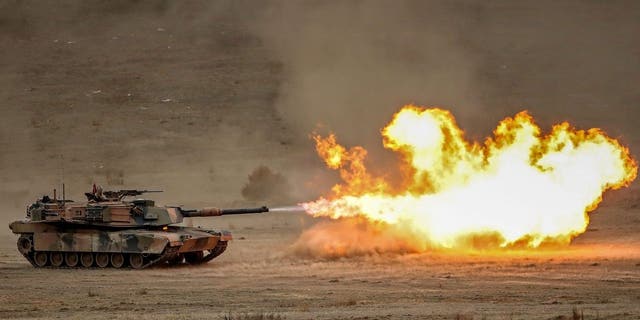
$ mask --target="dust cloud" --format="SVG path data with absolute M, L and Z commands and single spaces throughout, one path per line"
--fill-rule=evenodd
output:
M 316 259 L 325 259 L 329 260 L 352 257 L 367 257 L 385 255 L 393 255 L 423 252 L 424 248 L 419 244 L 412 240 L 411 236 L 392 226 L 383 224 L 375 224 L 356 218 L 335 220 L 323 220 L 303 232 L 299 238 L 288 250 L 288 254 L 294 257 Z
M 291 185 L 282 174 L 273 171 L 267 166 L 261 165 L 254 170 L 248 177 L 248 181 L 244 186 L 241 191 L 242 196 L 246 199 L 253 202 L 264 201 L 270 201 L 270 203 L 287 204 L 292 203 L 291 194 Z
M 493 122 L 527 108 L 546 125 L 568 119 L 579 126 L 602 127 L 616 135 L 623 134 L 629 142 L 637 142 L 638 134 L 626 116 L 637 113 L 638 98 L 630 84 L 639 81 L 640 66 L 634 62 L 638 46 L 633 32 L 639 29 L 638 10 L 626 10 L 631 3 L 609 6 L 595 2 L 571 1 L 560 3 L 544 1 L 535 3 L 400 1 L 326 1 L 322 2 L 275 2 L 265 8 L 254 29 L 284 64 L 284 77 L 276 105 L 280 113 L 304 132 L 310 132 L 319 122 L 334 131 L 348 143 L 375 144 L 378 131 L 401 105 L 411 102 L 426 105 L 438 105 L 450 109 L 474 139 L 487 136 Z
M 284 62 L 285 77 L 276 104 L 279 112 L 301 132 L 310 133 L 319 124 L 335 132 L 349 143 L 356 143 L 378 147 L 378 132 L 399 106 L 412 101 L 454 107 L 468 117 L 478 116 L 477 93 L 473 84 L 473 75 L 478 65 L 475 57 L 458 42 L 458 36 L 462 34 L 461 25 L 446 22 L 453 9 L 434 2 L 331 1 L 326 2 L 279 2 L 269 7 L 257 24 L 258 33 Z

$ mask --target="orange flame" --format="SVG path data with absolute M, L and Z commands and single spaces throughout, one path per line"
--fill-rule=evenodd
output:
M 424 250 L 431 248 L 464 248 L 472 241 L 475 246 L 501 248 L 513 247 L 536 248 L 546 244 L 567 244 L 576 236 L 584 232 L 589 222 L 588 213 L 596 208 L 604 191 L 628 185 L 637 176 L 637 165 L 627 149 L 599 129 L 577 130 L 565 122 L 554 126 L 549 134 L 543 135 L 527 111 L 502 120 L 494 131 L 494 136 L 481 143 L 468 143 L 450 112 L 436 108 L 425 108 L 408 105 L 395 114 L 392 120 L 382 131 L 384 147 L 400 154 L 403 161 L 400 170 L 407 174 L 400 190 L 392 190 L 389 182 L 368 172 L 364 162 L 367 151 L 359 146 L 348 149 L 338 144 L 333 133 L 327 137 L 314 136 L 317 151 L 330 169 L 339 170 L 343 183 L 334 186 L 331 195 L 302 205 L 309 214 L 334 218 L 352 218 L 363 219 L 371 224 L 391 226 L 394 234 L 401 234 L 402 241 L 409 239 L 413 244 L 411 249 Z

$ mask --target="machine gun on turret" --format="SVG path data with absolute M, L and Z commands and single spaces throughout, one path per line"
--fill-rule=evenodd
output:
M 160 190 L 144 190 L 130 189 L 126 189 L 115 191 L 108 191 L 102 192 L 102 188 L 99 186 L 94 186 L 93 192 L 89 193 L 90 192 L 84 193 L 88 201 L 100 202 L 107 201 L 122 201 L 125 197 L 134 196 L 138 196 L 147 193 L 156 193 L 163 192 Z
M 104 192 L 104 196 L 107 200 L 112 201 L 121 201 L 123 198 L 131 196 L 138 196 L 147 193 L 157 193 L 164 192 L 161 190 L 145 190 L 127 189 L 123 189 L 125 190 L 113 191 L 106 191 Z

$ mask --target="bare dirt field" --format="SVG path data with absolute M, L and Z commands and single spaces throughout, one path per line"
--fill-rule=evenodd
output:
M 599 127 L 628 147 L 637 159 L 640 154 L 640 61 L 640 3 L 636 1 L 200 1 L 0 1 L 0 225 L 23 218 L 25 206 L 65 182 L 68 197 L 78 200 L 94 181 L 107 189 L 156 188 L 166 191 L 153 197 L 160 203 L 193 207 L 288 206 L 326 194 L 337 179 L 314 154 L 311 131 L 334 131 L 345 145 L 364 145 L 369 151 L 371 170 L 385 173 L 397 159 L 381 148 L 380 131 L 402 104 L 440 105 L 452 111 L 470 140 L 483 140 L 500 120 L 526 108 L 544 129 L 565 120 L 580 128 Z M 298 211 L 193 220 L 194 225 L 232 231 L 235 238 L 223 255 L 202 267 L 153 268 L 148 270 L 34 269 L 16 251 L 16 236 L 0 227 L 0 318 L 34 319 L 468 319 L 640 319 L 640 187 L 636 181 L 630 187 L 606 193 L 587 231 L 566 248 L 553 251 L 398 254 L 378 253 L 331 259 L 299 254 L 300 235 L 320 221 Z M 249 178 L 262 165 L 275 174 L 269 179 Z

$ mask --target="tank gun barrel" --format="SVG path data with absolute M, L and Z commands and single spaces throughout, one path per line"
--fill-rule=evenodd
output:
M 143 190 L 129 189 L 125 189 L 123 190 L 119 190 L 118 192 L 123 195 L 130 196 L 136 196 L 141 195 L 145 193 L 157 193 L 164 192 L 161 190 Z
M 268 212 L 269 208 L 265 206 L 254 208 L 229 209 L 209 208 L 205 208 L 197 210 L 189 210 L 181 209 L 182 213 L 185 217 L 199 217 L 214 216 L 229 215 L 248 214 Z
M 220 211 L 222 216 L 223 215 L 248 214 L 257 213 L 269 212 L 269 208 L 265 206 L 261 206 L 263 207 L 251 208 L 231 209 L 221 209 Z

